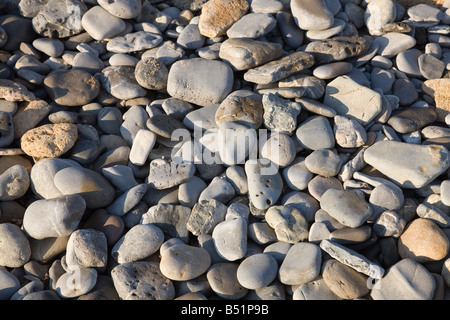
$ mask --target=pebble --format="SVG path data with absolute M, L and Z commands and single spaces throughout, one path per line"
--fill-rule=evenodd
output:
M 207 106 L 213 104 L 221 103 L 232 90 L 234 76 L 231 68 L 225 62 L 213 60 L 209 60 L 200 58 L 194 58 L 176 62 L 172 64 L 168 77 L 167 86 L 167 91 L 172 97 L 201 106 Z M 197 72 L 199 70 L 209 70 L 205 74 Z M 184 84 L 189 82 L 189 87 Z
M 449 136 L 449 28 L 448 1 L 437 7 L 434 2 L 410 3 L 403 0 L 340 1 L 230 0 L 171 0 L 167 2 L 131 0 L 106 1 L 42 0 L 9 1 L 0 4 L 0 227 L 5 232 L 0 262 L 0 299 L 13 300 L 187 300 L 312 300 L 444 299 L 448 282 L 448 192 L 447 187 Z
M 160 269 L 162 274 L 170 280 L 183 281 L 191 280 L 199 276 L 208 270 L 211 264 L 211 259 L 209 254 L 204 248 L 187 245 L 183 243 L 179 244 L 176 244 L 169 247 L 161 253 Z
M 297 24 L 301 29 L 306 30 L 322 30 L 330 28 L 333 24 L 334 18 L 332 14 L 329 10 L 324 0 L 318 1 L 292 1 L 291 6 L 291 11 Z
M 288 250 L 279 268 L 279 276 L 280 280 L 283 284 L 290 285 L 300 286 L 314 280 L 319 276 L 322 259 L 321 252 L 319 246 L 313 243 L 298 242 L 300 243 L 293 244 Z
M 237 272 L 237 279 L 241 285 L 245 288 L 253 290 L 259 289 L 264 287 L 268 285 L 277 277 L 278 269 L 278 265 L 275 259 L 270 255 L 263 253 L 254 254 L 249 257 L 245 258 L 239 265 Z
M 173 282 L 162 274 L 159 268 L 159 264 L 155 262 L 141 261 L 135 261 L 117 265 L 111 271 L 111 277 L 118 294 L 122 300 L 170 300 L 175 298 L 175 288 Z
M 399 238 L 398 245 L 398 251 L 400 256 L 404 259 L 411 259 L 420 263 L 430 261 L 437 261 L 442 259 L 447 255 L 449 248 L 449 242 L 444 233 L 436 223 L 428 219 L 420 218 L 415 219 L 406 226 L 405 230 Z
M 326 86 L 326 90 L 323 102 L 335 110 L 338 115 L 344 116 L 358 120 L 361 124 L 365 125 L 371 121 L 381 112 L 382 104 L 382 98 L 381 94 L 360 84 L 350 77 L 348 76 L 339 76 L 332 81 Z
M 44 239 L 52 237 L 60 237 L 67 236 L 77 229 L 86 208 L 86 203 L 80 195 L 75 194 L 73 195 L 62 196 L 51 199 L 36 200 L 26 208 L 23 218 L 24 231 L 31 237 L 35 239 Z M 55 224 L 51 222 L 55 220 Z
M 159 228 L 151 224 L 138 224 L 132 228 L 114 244 L 111 253 L 112 257 L 120 264 L 142 260 L 150 256 L 159 250 L 164 241 L 164 232 Z M 142 250 L 135 251 L 136 246 L 142 246 Z
M 233 69 L 238 70 L 247 70 L 267 63 L 273 60 L 281 58 L 282 54 L 282 50 L 281 45 L 274 43 L 269 43 L 253 39 L 245 38 L 230 38 L 225 40 L 220 47 L 219 54 L 220 59 L 230 64 Z

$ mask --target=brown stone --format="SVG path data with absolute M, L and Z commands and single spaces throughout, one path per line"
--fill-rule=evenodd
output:
M 103 232 L 106 237 L 108 246 L 110 247 L 114 245 L 118 241 L 122 235 L 124 231 L 125 224 L 121 217 L 108 214 L 107 210 L 99 209 L 92 213 L 92 214 L 81 228 L 88 229 L 92 229 Z
M 331 259 L 324 262 L 322 274 L 324 280 L 326 284 L 336 295 L 342 299 L 356 299 L 361 298 L 369 293 L 369 289 L 367 285 L 367 276 L 344 264 L 334 259 Z
M 212 38 L 219 36 L 224 35 L 229 28 L 237 21 L 249 11 L 249 3 L 245 0 L 211 0 L 203 5 L 199 20 L 198 26 L 201 34 L 207 37 Z
M 16 113 L 13 117 L 14 131 L 14 139 L 19 139 L 29 130 L 33 128 L 50 113 L 52 107 L 48 103 L 43 100 L 35 100 L 26 102 L 21 105 Z
M 61 124 L 47 124 L 27 131 L 21 138 L 21 149 L 28 155 L 35 158 L 56 158 L 67 152 L 71 148 L 72 148 L 77 139 L 78 135 L 76 124 L 63 123 Z
M 440 79 L 436 79 L 426 80 L 422 85 L 422 90 L 427 94 L 434 98 L 435 102 L 436 110 L 438 117 L 438 121 L 444 121 L 445 117 L 450 113 L 450 78 L 442 78 Z
M 222 123 L 230 121 L 236 122 L 236 121 L 250 126 L 251 127 L 256 129 L 260 127 L 262 123 L 264 110 L 263 107 L 262 102 L 256 100 L 251 97 L 234 96 L 230 96 L 223 101 L 216 112 L 215 116 L 215 120 L 218 126 Z
M 432 261 L 437 261 L 445 258 L 449 250 L 449 241 L 445 234 L 438 225 L 429 219 L 417 218 L 408 225 L 398 241 L 398 247 L 399 255 L 404 259 L 412 259 L 420 263 Z
M 12 156 L 6 156 L 0 157 L 0 175 L 4 173 L 6 170 L 15 165 L 18 164 L 22 165 L 27 171 L 29 174 L 30 172 L 32 167 L 32 163 L 26 158 L 22 156 L 18 155 L 14 155 Z

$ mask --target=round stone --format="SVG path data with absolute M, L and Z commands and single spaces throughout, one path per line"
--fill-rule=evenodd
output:
M 444 233 L 438 225 L 431 220 L 422 218 L 415 219 L 407 225 L 403 233 L 398 240 L 398 251 L 400 256 L 404 259 L 412 259 L 420 263 L 431 261 L 437 261 L 446 257 L 450 247 L 449 241 Z
M 237 270 L 237 278 L 240 284 L 245 288 L 254 290 L 259 289 L 268 285 L 276 278 L 278 271 L 278 265 L 275 259 L 270 255 L 263 253 L 258 253 L 260 254 L 255 254 L 248 257 L 241 262 Z
M 91 291 L 95 285 L 97 281 L 97 271 L 93 268 L 82 268 L 69 272 L 65 273 L 59 277 L 56 283 L 56 291 L 60 297 L 65 299 L 78 297 Z
M 66 264 L 70 270 L 76 270 L 93 267 L 101 268 L 106 266 L 108 255 L 107 240 L 103 232 L 92 229 L 78 229 L 70 234 L 66 250 Z
M 51 99 L 60 105 L 67 106 L 81 106 L 89 103 L 98 96 L 100 89 L 100 83 L 88 72 L 81 70 L 61 70 L 59 71 L 55 71 L 49 74 L 44 80 L 44 87 Z
M 317 244 L 300 242 L 290 247 L 285 257 L 280 266 L 279 275 L 280 280 L 283 284 L 290 285 L 301 285 L 309 282 L 315 279 L 319 275 L 322 261 L 320 248 Z
M 97 3 L 114 16 L 119 18 L 126 19 L 132 19 L 137 17 L 141 12 L 142 8 L 142 4 L 140 0 L 119 0 L 113 1 L 101 0 Z
M 183 281 L 194 279 L 207 271 L 211 264 L 211 258 L 209 254 L 205 249 L 184 244 L 178 244 L 172 246 L 161 252 L 161 256 L 160 268 L 163 275 L 172 280 Z
M 216 263 L 209 268 L 206 275 L 211 288 L 215 294 L 224 299 L 231 300 L 235 300 L 243 298 L 248 292 L 248 289 L 242 286 L 239 282 L 237 278 L 237 271 L 240 264 L 233 262 L 220 262 Z
M 68 123 L 63 123 L 59 124 L 47 124 L 27 131 L 22 137 L 20 141 L 22 150 L 28 155 L 35 158 L 55 158 L 59 157 L 71 149 L 74 145 L 78 137 L 78 131 L 76 125 Z
M 137 64 L 135 70 L 135 77 L 137 82 L 143 87 L 147 89 L 154 90 L 161 90 L 165 88 L 167 84 L 168 74 L 168 69 L 159 59 L 155 58 L 149 58 L 145 59 L 141 59 Z
M 20 282 L 15 275 L 5 270 L 0 270 L 0 300 L 9 300 L 12 295 L 20 289 Z
M 112 249 L 111 254 L 118 263 L 125 263 L 135 261 L 142 260 L 150 256 L 156 252 L 164 241 L 164 234 L 162 230 L 156 226 L 151 224 L 139 224 L 130 229 L 114 246 Z M 138 250 L 135 248 L 141 248 Z

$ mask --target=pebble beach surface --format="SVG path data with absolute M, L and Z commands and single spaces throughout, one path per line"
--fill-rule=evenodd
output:
M 373 0 L 5 0 L 0 2 L 0 300 L 450 300 L 450 1 L 409 5 L 407 1 Z

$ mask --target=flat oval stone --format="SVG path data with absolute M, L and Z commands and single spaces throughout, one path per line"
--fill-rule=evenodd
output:
M 87 104 L 97 97 L 100 91 L 100 83 L 88 72 L 81 70 L 62 70 L 50 73 L 44 80 L 44 87 L 52 100 L 61 105 L 68 106 L 79 106 Z
M 310 68 L 315 62 L 314 57 L 310 54 L 302 51 L 298 51 L 283 57 L 277 60 L 273 60 L 269 62 L 251 69 L 244 73 L 244 79 L 247 81 L 259 84 L 270 84 L 304 70 Z
M 329 149 L 335 147 L 335 140 L 332 128 L 329 121 L 326 117 L 322 116 L 311 116 L 304 121 L 298 126 L 296 130 L 296 134 L 297 140 L 302 147 L 306 149 L 312 150 Z
M 275 164 L 283 168 L 289 165 L 294 159 L 296 155 L 296 146 L 293 139 L 288 135 L 283 133 L 279 133 L 275 132 L 277 133 L 272 133 L 265 143 L 262 145 L 261 152 L 261 157 L 271 160 Z
M 23 266 L 27 263 L 31 256 L 31 249 L 29 241 L 26 236 L 24 232 L 16 225 L 11 223 L 2 223 L 0 226 L 0 265 L 10 268 L 15 268 Z
M 116 98 L 123 100 L 127 100 L 143 96 L 147 93 L 145 89 L 140 86 L 135 77 L 135 68 L 127 66 L 109 66 L 102 70 L 102 72 L 99 77 L 99 79 L 104 89 L 110 94 Z
M 195 278 L 207 271 L 211 264 L 211 259 L 209 254 L 205 249 L 184 244 L 178 244 L 170 247 L 161 254 L 160 270 L 163 275 L 172 280 L 181 281 L 187 281 Z
M 409 259 L 402 259 L 391 267 L 383 278 L 378 281 L 372 289 L 370 295 L 375 300 L 431 300 L 435 291 L 436 285 L 432 275 L 430 273 L 425 267 L 413 260 Z
M 183 29 L 177 39 L 177 44 L 183 49 L 188 50 L 192 50 L 199 49 L 203 47 L 205 42 L 205 36 L 202 35 L 199 30 L 198 25 L 199 24 L 190 23 Z
M 442 61 L 432 55 L 428 53 L 426 53 L 419 56 L 418 61 L 419 69 L 423 77 L 428 80 L 433 79 L 438 79 L 442 77 L 443 73 L 446 68 L 446 64 Z
M 109 39 L 114 37 L 125 31 L 126 27 L 126 23 L 121 19 L 113 15 L 106 10 L 101 6 L 92 6 L 83 16 L 81 22 L 83 28 L 90 36 L 96 40 L 100 41 L 105 39 Z
M 207 106 L 213 104 L 221 103 L 232 90 L 234 78 L 232 70 L 229 65 L 222 61 L 210 60 L 199 58 L 194 58 L 174 62 L 169 71 L 167 86 L 167 91 L 172 97 L 201 106 Z M 189 83 L 189 86 L 185 86 L 185 83 Z
M 281 282 L 286 285 L 303 285 L 317 278 L 320 272 L 322 259 L 321 255 L 321 251 L 318 245 L 312 243 L 300 242 L 291 246 L 287 252 L 287 253 L 279 268 L 279 277 Z
M 284 180 L 289 187 L 293 190 L 305 190 L 308 186 L 309 181 L 314 177 L 314 174 L 309 171 L 306 167 L 305 162 L 305 157 L 296 157 L 290 165 L 283 169 L 282 173 Z
M 400 256 L 404 259 L 411 259 L 417 261 L 418 263 L 422 263 L 430 261 L 437 261 L 443 259 L 447 254 L 450 248 L 449 241 L 440 227 L 434 222 L 428 219 L 420 218 L 415 219 L 407 225 L 403 233 L 400 237 L 398 243 L 398 251 Z
M 396 56 L 395 61 L 397 66 L 399 70 L 403 72 L 407 75 L 413 77 L 421 77 L 421 74 L 418 63 L 418 58 L 422 55 L 421 51 L 415 48 L 411 48 L 411 49 L 401 52 Z
M 147 184 L 143 183 L 131 188 L 115 199 L 106 209 L 110 214 L 122 217 L 126 214 L 140 202 L 145 194 L 147 190 Z
M 243 258 L 247 251 L 247 235 L 248 223 L 246 219 L 240 218 L 225 220 L 216 225 L 212 232 L 212 237 L 215 248 L 219 256 L 228 261 L 235 261 Z
M 230 184 L 226 178 L 215 177 L 205 189 L 204 189 L 199 196 L 198 201 L 209 199 L 214 199 L 224 204 L 233 199 L 235 194 L 235 190 L 231 184 Z
M 155 115 L 149 118 L 146 123 L 147 128 L 156 134 L 165 138 L 171 138 L 174 131 L 178 129 L 183 129 L 185 128 L 182 122 L 168 115 L 164 114 L 158 114 L 160 115 Z
M 233 69 L 238 70 L 245 70 L 259 66 L 269 62 L 273 60 L 281 58 L 282 54 L 282 49 L 280 45 L 276 43 L 264 42 L 258 40 L 245 38 L 230 38 L 225 40 L 220 47 L 219 54 L 220 59 L 230 64 Z
M 436 121 L 437 117 L 437 114 L 435 110 L 431 108 L 404 107 L 393 111 L 390 118 L 389 117 L 388 123 L 394 130 L 400 133 L 408 133 L 412 132 L 417 131 L 430 124 Z
M 111 254 L 119 264 L 135 261 L 142 260 L 150 256 L 157 251 L 164 241 L 164 234 L 162 230 L 156 226 L 151 224 L 139 224 L 130 229 L 114 246 L 112 249 Z M 136 246 L 138 246 L 141 250 L 136 250 Z
M 119 36 L 112 39 L 108 42 L 106 46 L 108 51 L 116 53 L 130 53 L 139 51 L 146 50 L 153 48 L 157 46 L 161 43 L 163 39 L 161 34 L 152 32 L 144 31 L 138 31 L 133 33 L 129 33 L 123 36 Z
M 295 206 L 291 205 L 287 205 L 283 206 L 272 206 L 266 211 L 265 218 L 268 224 L 274 229 L 276 234 L 279 241 L 284 241 L 290 243 L 296 243 L 300 241 L 305 241 L 308 237 L 308 223 L 306 219 L 302 213 Z
M 378 36 L 374 41 L 378 43 L 379 47 L 378 54 L 386 57 L 391 58 L 395 56 L 401 52 L 408 50 L 416 45 L 416 39 L 409 35 L 401 33 L 395 32 L 391 32 L 386 34 Z
M 295 21 L 299 27 L 304 30 L 322 30 L 330 28 L 333 24 L 334 20 L 333 14 L 329 10 L 324 0 L 316 1 L 303 1 L 297 0 L 291 2 L 291 10 Z
M 345 265 L 334 259 L 331 259 L 324 262 L 323 271 L 323 278 L 328 287 L 339 297 L 342 299 L 356 299 L 361 298 L 369 293 L 371 291 L 367 286 L 367 276 L 358 272 L 350 267 Z
M 76 125 L 68 123 L 62 123 L 60 124 L 47 124 L 27 131 L 22 137 L 20 141 L 22 150 L 28 155 L 37 158 L 57 158 L 71 149 L 75 143 L 78 137 L 78 131 Z
M 330 215 L 344 225 L 354 228 L 358 227 L 365 223 L 372 214 L 373 208 L 365 200 L 363 194 L 357 192 L 352 190 L 345 190 L 329 189 L 321 196 L 320 203 L 320 207 Z
M 192 176 L 189 180 L 179 185 L 178 192 L 178 197 L 181 205 L 192 208 L 197 202 L 199 197 L 201 193 L 208 185 L 200 178 L 196 176 Z
M 346 62 L 335 62 L 328 64 L 322 65 L 314 69 L 313 74 L 316 77 L 320 79 L 332 79 L 338 76 L 346 74 L 351 71 L 353 67 L 350 63 Z
M 259 253 L 250 256 L 244 259 L 239 265 L 237 272 L 237 278 L 240 284 L 245 288 L 254 290 L 259 289 L 268 285 L 276 278 L 278 271 L 278 265 L 275 259 L 270 255 L 263 253 Z
M 73 195 L 62 196 L 52 199 L 46 199 L 34 201 L 26 209 L 23 220 L 23 226 L 26 233 L 31 237 L 35 239 L 43 239 L 53 237 L 60 237 L 67 236 L 77 229 L 86 208 L 86 203 L 80 195 L 75 194 Z
M 265 35 L 274 29 L 277 23 L 275 19 L 272 15 L 265 13 L 257 13 L 249 13 L 245 15 L 231 26 L 227 31 L 227 36 L 230 38 L 247 38 L 254 39 Z
M 338 174 L 340 170 L 343 163 L 343 159 L 337 154 L 331 150 L 327 149 L 322 149 L 318 150 L 315 150 L 305 158 L 305 165 L 308 170 L 314 174 L 318 174 L 325 177 L 332 177 Z
M 448 151 L 445 147 L 436 145 L 416 145 L 393 141 L 379 141 L 367 149 L 364 154 L 364 160 L 369 164 L 381 172 L 391 180 L 400 186 L 406 188 L 420 188 L 426 186 L 441 174 L 447 170 L 450 165 Z M 392 150 L 397 150 L 393 154 Z
M 298 73 L 282 79 L 278 83 L 279 88 L 286 87 L 302 87 L 305 89 L 304 94 L 302 97 L 302 101 L 306 98 L 311 99 L 318 99 L 322 97 L 325 91 L 326 82 L 325 81 L 314 76 Z M 300 97 L 295 100 L 299 102 Z M 318 113 L 317 111 L 314 113 Z
M 65 195 L 69 195 L 78 194 L 82 196 L 86 202 L 86 207 L 94 209 L 104 207 L 113 202 L 115 195 L 114 189 L 108 181 L 108 180 L 98 173 L 89 169 L 78 167 L 69 167 L 58 171 L 54 177 L 55 186 Z
M 227 300 L 232 300 L 239 299 L 243 297 L 248 293 L 248 289 L 242 286 L 239 282 L 237 278 L 237 271 L 240 264 L 233 262 L 220 262 L 212 265 L 209 269 L 206 274 L 207 278 L 212 290 L 216 294 L 220 297 Z

